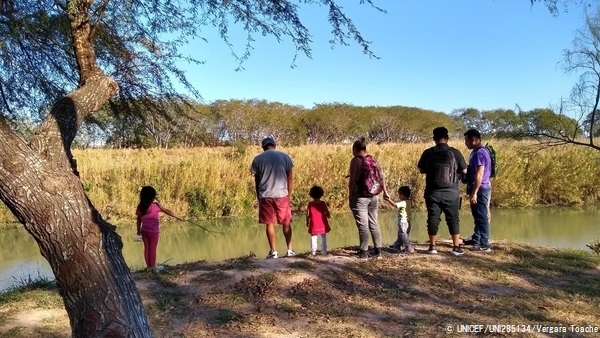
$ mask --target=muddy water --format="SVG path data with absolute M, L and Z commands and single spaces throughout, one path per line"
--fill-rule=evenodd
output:
M 211 235 L 195 225 L 184 223 L 162 223 L 158 252 L 158 263 L 171 264 L 201 260 L 220 260 L 241 256 L 253 252 L 259 257 L 267 255 L 268 247 L 263 226 L 256 225 L 254 218 L 212 220 L 200 222 L 200 225 L 221 233 Z M 585 244 L 591 240 L 600 238 L 600 207 L 587 207 L 585 208 L 553 208 L 514 210 L 493 210 L 491 233 L 492 240 L 505 240 L 561 248 L 586 249 Z M 26 231 L 22 229 L 0 231 L 0 291 L 25 279 L 41 276 L 53 277 L 47 262 L 40 256 L 38 247 Z M 332 232 L 327 236 L 330 248 L 358 244 L 358 236 L 354 222 L 350 214 L 334 215 L 332 222 Z M 135 234 L 135 221 L 116 223 L 124 242 L 123 254 L 130 267 L 135 268 L 143 267 L 143 243 L 132 241 Z M 302 216 L 297 216 L 298 220 L 293 223 L 294 235 L 294 247 L 297 252 L 308 251 L 310 239 Z M 395 214 L 391 212 L 380 213 L 380 222 L 384 244 L 388 245 L 394 240 L 396 231 Z M 427 240 L 425 213 L 415 213 L 411 237 L 412 241 L 423 242 Z M 472 218 L 467 211 L 461 214 L 462 234 L 469 235 L 472 231 Z M 285 253 L 285 243 L 279 230 L 277 236 L 277 244 L 280 254 Z M 443 238 L 450 238 L 447 229 L 442 225 L 439 235 Z

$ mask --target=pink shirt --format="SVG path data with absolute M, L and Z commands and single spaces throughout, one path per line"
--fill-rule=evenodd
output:
M 316 202 L 311 200 L 308 205 L 308 215 L 310 216 L 310 220 L 309 224 L 308 231 L 311 235 L 320 235 L 328 233 L 330 230 L 330 228 L 327 217 L 327 211 L 328 209 L 326 203 L 323 201 Z
M 141 215 L 140 210 L 136 210 L 136 214 L 141 220 L 141 232 L 160 233 L 159 226 L 159 211 L 161 211 L 160 207 L 159 207 L 155 201 L 149 206 L 147 214 Z

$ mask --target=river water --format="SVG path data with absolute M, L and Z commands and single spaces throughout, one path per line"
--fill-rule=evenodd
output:
M 190 223 L 161 223 L 161 234 L 158 250 L 158 262 L 170 265 L 201 260 L 215 261 L 243 256 L 253 252 L 260 258 L 269 253 L 264 228 L 256 223 L 256 218 L 237 218 L 210 220 L 197 223 L 220 233 L 213 235 Z M 492 209 L 492 223 L 491 230 L 492 246 L 494 240 L 506 240 L 543 246 L 589 250 L 585 246 L 590 240 L 600 238 L 600 207 L 554 207 L 530 209 Z M 49 277 L 53 276 L 49 265 L 41 255 L 35 242 L 25 230 L 21 228 L 0 231 L 0 291 L 24 280 L 38 276 Z M 358 244 L 358 237 L 355 224 L 350 214 L 334 215 L 331 221 L 332 230 L 328 236 L 328 244 L 330 248 Z M 124 242 L 123 254 L 131 269 L 144 267 L 142 242 L 133 242 L 135 232 L 135 220 L 115 224 Z M 299 253 L 309 250 L 310 237 L 306 230 L 304 217 L 297 214 L 297 221 L 293 223 L 294 234 L 293 243 L 295 251 Z M 395 212 L 380 212 L 379 221 L 385 246 L 392 243 L 396 236 Z M 425 212 L 415 212 L 410 240 L 422 243 L 427 240 L 426 217 Z M 473 225 L 470 213 L 461 212 L 461 234 L 471 235 Z M 280 254 L 285 254 L 285 243 L 281 231 L 277 228 L 277 247 Z M 439 233 L 440 239 L 449 239 L 449 233 L 443 222 Z

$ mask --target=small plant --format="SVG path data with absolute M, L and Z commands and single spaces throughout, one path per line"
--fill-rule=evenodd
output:
M 217 310 L 217 311 L 215 315 L 215 320 L 220 324 L 225 324 L 231 322 L 240 322 L 244 319 L 243 315 L 237 312 L 230 310 L 226 309 Z
M 257 265 L 256 265 L 254 260 L 257 256 L 252 252 L 251 251 L 248 255 L 240 257 L 236 259 L 231 260 L 235 268 L 245 270 L 252 270 L 257 268 Z
M 199 283 L 208 282 L 217 282 L 222 281 L 230 277 L 224 272 L 220 270 L 214 270 L 216 271 L 211 271 L 204 273 L 200 274 L 192 280 Z
M 591 249 L 591 250 L 597 254 L 600 254 L 600 240 L 594 240 L 586 244 L 587 247 Z
M 29 275 L 25 277 L 18 278 L 17 280 L 15 277 L 15 282 L 10 289 L 15 290 L 23 291 L 40 289 L 47 290 L 54 289 L 56 286 L 55 280 L 49 278 L 45 276 L 43 276 L 38 272 L 38 276 L 33 276 Z
M 304 261 L 299 261 L 293 262 L 289 264 L 289 267 L 293 269 L 304 270 L 310 270 L 315 268 L 315 264 L 309 261 L 306 261 L 302 260 Z
M 1 292 L 0 293 L 0 304 L 4 304 L 21 300 L 26 292 L 38 290 L 56 290 L 56 285 L 55 280 L 43 276 L 38 272 L 38 276 L 31 276 L 31 275 L 17 279 L 15 277 L 15 283 L 10 287 Z M 47 300 L 50 304 L 53 302 L 41 297 L 38 300 L 42 306 Z

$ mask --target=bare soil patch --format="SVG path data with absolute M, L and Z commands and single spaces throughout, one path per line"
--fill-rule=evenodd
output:
M 156 337 L 353 337 L 446 336 L 446 325 L 501 324 L 554 326 L 571 324 L 583 326 L 600 323 L 600 287 L 597 282 L 600 256 L 581 251 L 558 250 L 503 243 L 497 245 L 492 253 L 467 252 L 463 257 L 451 257 L 449 247 L 441 246 L 440 254 L 435 256 L 423 254 L 425 248 L 418 246 L 419 253 L 408 255 L 386 253 L 382 260 L 360 261 L 354 257 L 352 248 L 334 250 L 329 256 L 302 256 L 265 260 L 249 256 L 223 262 L 199 262 L 168 267 L 158 276 L 145 272 L 136 272 L 135 277 Z M 32 330 L 43 330 L 52 337 L 65 337 L 66 314 L 39 312 L 35 316 L 32 308 L 20 312 L 12 302 L 1 302 L 0 333 L 3 337 L 36 337 Z M 544 332 L 504 333 L 495 336 L 544 337 Z M 586 337 L 580 333 L 566 333 L 561 337 Z M 452 336 L 458 337 L 474 335 L 455 332 Z M 54 321 L 54 326 L 40 326 Z

